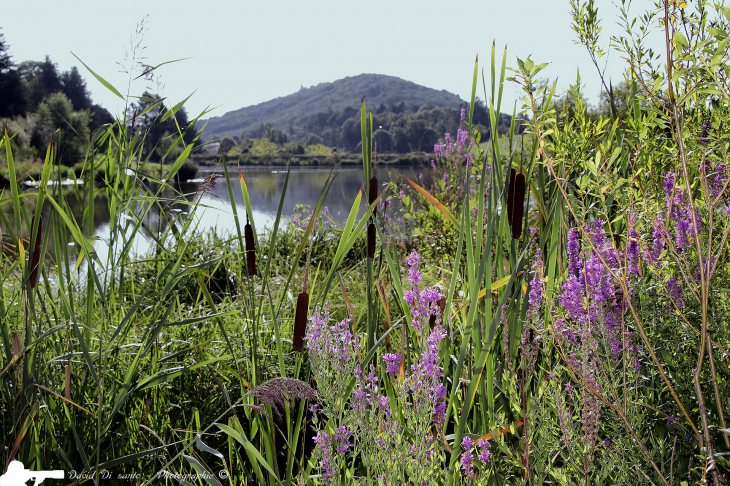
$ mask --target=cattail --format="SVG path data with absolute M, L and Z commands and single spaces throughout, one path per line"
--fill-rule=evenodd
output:
M 297 352 L 301 352 L 303 347 L 304 337 L 306 333 L 307 321 L 307 315 L 309 302 L 308 285 L 308 273 L 310 262 L 312 245 L 310 243 L 305 270 L 303 291 L 299 293 L 297 301 L 294 326 L 293 343 L 293 349 Z
M 307 320 L 307 314 L 309 302 L 309 294 L 306 292 L 300 292 L 297 301 L 294 327 L 293 346 L 294 351 L 301 352 L 303 347 L 304 337 L 306 332 Z
M 66 399 L 69 400 L 71 399 L 71 393 L 70 389 L 71 381 L 71 368 L 69 364 L 65 365 L 65 378 L 64 382 L 65 386 L 64 394 Z
M 37 280 L 38 269 L 40 265 L 40 261 L 42 241 L 42 216 L 39 215 L 38 229 L 36 235 L 35 243 L 29 263 L 30 272 L 30 287 L 33 288 L 36 286 Z M 34 225 L 35 214 L 32 221 Z
M 437 302 L 439 310 L 438 309 L 439 315 L 431 315 L 429 319 L 430 328 L 433 329 L 436 324 L 437 317 L 442 318 L 444 314 L 446 303 L 446 297 L 442 296 Z
M 19 355 L 20 355 L 22 350 L 21 346 L 20 339 L 18 332 L 17 331 L 12 334 L 11 338 L 12 348 L 13 355 L 18 359 L 17 367 L 22 367 L 22 361 Z
M 21 350 L 19 335 L 17 331 L 14 331 L 11 337 L 12 349 L 12 351 L 14 356 L 18 356 L 20 354 Z
M 377 184 L 378 184 L 377 178 L 373 176 L 370 180 L 369 187 L 369 205 L 372 206 L 377 199 L 378 195 L 378 188 Z M 376 216 L 377 211 L 377 207 L 372 208 L 373 216 Z
M 514 239 L 519 239 L 521 235 L 524 212 L 524 203 L 526 179 L 524 174 L 521 172 L 515 177 L 515 188 L 513 206 L 514 204 L 512 223 L 512 235 Z
M 245 242 L 247 259 L 248 273 L 250 276 L 254 276 L 256 273 L 256 263 L 255 250 L 253 230 L 249 222 L 245 226 Z
M 368 258 L 373 259 L 375 254 L 375 250 L 376 230 L 374 223 L 369 223 L 368 225 L 367 242 Z
M 385 339 L 385 344 L 387 353 L 392 353 L 392 349 L 389 335 L 387 335 Z M 383 326 L 383 333 L 387 333 L 389 329 L 389 325 L 387 319 L 383 318 L 382 322 Z
M 505 183 L 508 187 L 507 200 L 507 210 L 508 222 L 510 226 L 512 226 L 513 220 L 514 198 L 514 193 L 516 177 L 516 172 L 514 168 L 510 168 L 509 176 Z

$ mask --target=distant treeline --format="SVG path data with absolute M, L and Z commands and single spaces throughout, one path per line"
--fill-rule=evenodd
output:
M 326 146 L 334 152 L 357 153 L 361 152 L 361 121 L 359 109 L 347 107 L 338 112 L 328 111 L 316 114 L 300 127 L 278 128 L 266 123 L 252 129 L 244 130 L 239 136 L 225 137 L 220 141 L 223 151 L 233 156 L 245 154 L 263 155 L 262 150 L 268 155 L 285 154 L 310 154 L 310 146 L 319 151 Z M 451 108 L 440 108 L 429 105 L 406 107 L 403 102 L 398 105 L 379 105 L 373 112 L 373 135 L 378 154 L 393 153 L 398 154 L 432 152 L 434 146 L 448 133 L 455 135 L 461 123 L 461 109 Z M 472 122 L 480 131 L 483 142 L 491 137 L 490 116 L 482 101 L 477 99 Z M 496 127 L 500 135 L 510 132 L 511 116 L 501 113 Z M 522 121 L 516 120 L 516 130 L 519 134 L 524 129 Z
M 290 162 L 292 167 L 343 166 L 362 166 L 362 155 L 349 153 L 332 153 L 328 155 L 296 154 L 279 152 L 275 154 L 255 155 L 249 153 L 226 156 L 226 164 L 250 166 L 287 166 Z M 424 164 L 435 158 L 434 153 L 409 153 L 407 154 L 379 154 L 377 158 L 377 165 L 394 166 L 411 166 Z M 221 161 L 220 154 L 204 153 L 193 154 L 193 159 L 196 165 L 210 167 L 217 166 Z
M 82 159 L 91 131 L 113 120 L 111 113 L 91 100 L 84 80 L 76 67 L 62 73 L 47 55 L 44 61 L 25 61 L 17 65 L 12 61 L 4 36 L 0 33 L 0 127 L 7 127 L 12 138 L 11 147 L 19 160 L 30 160 L 44 157 L 49 140 L 63 143 L 58 157 L 66 165 L 72 165 Z M 4 150 L 0 157 L 5 158 Z
M 58 156 L 62 165 L 71 166 L 83 160 L 92 133 L 105 124 L 114 123 L 115 119 L 106 109 L 93 102 L 87 89 L 85 81 L 75 66 L 64 72 L 59 71 L 58 67 L 47 55 L 44 61 L 24 61 L 17 65 L 12 61 L 4 36 L 0 33 L 0 128 L 7 126 L 15 158 L 21 161 L 37 161 L 45 156 L 47 145 L 50 139 L 59 144 Z M 183 133 L 183 139 L 186 144 L 193 143 L 195 133 L 183 106 L 175 112 L 175 117 L 163 118 L 167 109 L 157 94 L 147 92 L 130 106 L 127 114 L 128 130 L 145 135 L 138 140 L 143 144 L 142 158 L 151 162 L 175 159 L 182 151 L 182 143 L 176 143 L 179 126 Z M 4 161 L 6 154 L 2 151 L 0 162 Z

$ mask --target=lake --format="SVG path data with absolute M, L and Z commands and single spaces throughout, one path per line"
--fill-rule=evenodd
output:
M 243 171 L 251 201 L 254 224 L 259 233 L 273 227 L 286 175 L 286 169 L 281 167 L 244 167 Z M 283 208 L 283 217 L 290 222 L 297 213 L 306 218 L 309 211 L 313 210 L 332 168 L 318 168 L 304 167 L 291 169 L 288 186 Z M 324 202 L 329 217 L 336 223 L 345 223 L 358 192 L 364 183 L 362 167 L 353 167 L 333 169 L 334 180 Z M 221 177 L 213 190 L 202 197 L 195 214 L 199 232 L 215 227 L 222 234 L 236 234 L 236 229 L 225 180 Z M 94 234 L 97 238 L 94 245 L 103 262 L 108 252 L 107 242 L 110 232 L 110 216 L 106 198 L 102 190 L 94 202 Z M 385 184 L 391 180 L 402 181 L 401 174 L 417 182 L 422 171 L 426 177 L 428 168 L 406 167 L 377 168 L 377 177 L 381 193 Z M 173 198 L 181 192 L 189 202 L 195 201 L 194 195 L 203 179 L 214 172 L 222 175 L 222 170 L 200 169 L 196 180 L 164 189 L 162 197 Z M 237 168 L 231 168 L 232 189 L 241 224 L 245 224 L 246 211 Z M 134 240 L 131 251 L 134 255 L 143 255 L 149 251 L 153 243 L 150 232 L 141 231 Z M 83 210 L 70 187 L 63 193 L 77 221 L 81 221 Z M 145 218 L 145 224 L 152 231 L 164 230 L 154 207 Z M 172 210 L 186 214 L 192 206 L 183 204 L 171 205 Z M 28 211 L 32 213 L 35 202 L 33 197 L 27 199 Z M 10 205 L 5 205 L 5 213 L 12 222 L 13 217 Z M 358 216 L 362 216 L 366 210 L 366 197 L 359 209 Z M 48 244 L 47 249 L 49 256 L 53 259 L 53 244 Z M 397 205 L 391 205 L 389 211 L 392 215 L 398 209 Z M 307 215 L 301 212 L 301 207 L 308 208 Z M 45 214 L 51 209 L 48 204 Z M 45 226 L 49 221 L 44 217 Z

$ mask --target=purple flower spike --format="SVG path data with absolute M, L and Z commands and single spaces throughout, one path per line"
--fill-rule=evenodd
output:
M 388 353 L 383 356 L 383 360 L 386 366 L 386 372 L 394 376 L 398 374 L 400 366 L 401 358 L 399 355 L 392 353 Z
M 542 280 L 542 269 L 543 265 L 542 256 L 542 250 L 538 249 L 536 253 L 535 271 L 533 279 L 530 283 L 531 287 L 529 302 L 530 306 L 539 306 L 543 301 L 544 284 Z
M 484 464 L 490 462 L 491 453 L 489 449 L 490 445 L 488 441 L 484 439 L 480 439 L 477 444 L 480 449 L 479 458 Z

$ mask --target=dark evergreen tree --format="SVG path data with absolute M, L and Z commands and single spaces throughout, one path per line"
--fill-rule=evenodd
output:
M 344 148 L 351 151 L 355 151 L 355 148 L 362 138 L 361 131 L 361 125 L 360 121 L 353 118 L 349 118 L 343 123 L 341 130 L 341 138 Z
M 97 104 L 93 104 L 90 108 L 89 127 L 91 130 L 95 131 L 107 124 L 111 124 L 115 122 L 114 118 L 108 110 Z
M 86 87 L 86 83 L 75 66 L 68 71 L 62 73 L 60 77 L 61 88 L 63 92 L 70 100 L 75 110 L 81 110 L 90 109 L 92 105 L 92 102 Z
M 137 103 L 132 104 L 127 117 L 130 124 L 129 128 L 135 131 L 142 130 L 144 137 L 143 157 L 155 162 L 160 161 L 166 154 L 171 146 L 179 138 L 178 125 L 182 134 L 182 140 L 187 144 L 193 143 L 196 133 L 194 128 L 188 120 L 188 116 L 184 107 L 175 112 L 174 117 L 170 116 L 163 120 L 168 110 L 164 103 L 158 103 L 162 98 L 158 95 L 145 92 Z M 158 104 L 142 115 L 138 115 L 157 102 Z M 177 147 L 182 147 L 182 143 L 178 143 Z
M 22 114 L 26 111 L 26 100 L 20 77 L 17 70 L 13 69 L 14 64 L 8 51 L 9 47 L 4 39 L 4 35 L 0 33 L 0 117 L 11 117 Z
M 0 73 L 4 73 L 10 70 L 14 65 L 11 60 L 11 57 L 8 52 L 8 47 L 4 39 L 4 34 L 0 33 Z
M 62 91 L 62 85 L 57 70 L 57 66 L 51 61 L 48 55 L 43 62 L 33 61 L 26 61 L 21 63 L 17 69 L 23 82 L 24 88 L 28 102 L 27 111 L 35 111 L 43 100 L 46 97 L 56 92 Z

